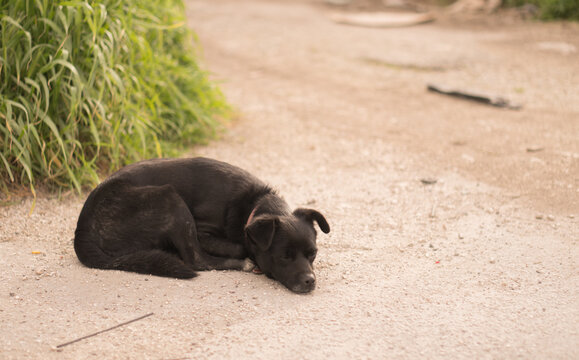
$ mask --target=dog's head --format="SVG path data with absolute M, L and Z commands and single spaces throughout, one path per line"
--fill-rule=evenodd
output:
M 245 229 L 250 249 L 259 268 L 266 275 L 280 282 L 292 291 L 299 293 L 306 293 L 312 291 L 315 287 L 316 278 L 313 269 L 313 262 L 317 254 L 316 235 L 313 223 L 315 221 L 324 233 L 329 233 L 330 228 L 324 216 L 316 210 L 300 208 L 288 216 L 268 215 L 261 215 L 256 217 L 249 222 Z

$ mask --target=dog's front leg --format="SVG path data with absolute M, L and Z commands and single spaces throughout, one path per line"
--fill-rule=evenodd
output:
M 232 242 L 224 238 L 215 237 L 207 233 L 199 235 L 199 242 L 204 251 L 210 255 L 220 258 L 231 260 L 226 262 L 226 266 L 233 266 L 229 269 L 242 270 L 248 272 L 253 270 L 255 266 L 254 262 L 247 258 L 248 254 L 243 245 Z M 239 261 L 243 261 L 240 264 Z
M 251 271 L 255 265 L 248 259 L 234 258 L 228 254 L 224 257 L 213 256 L 207 253 L 201 245 L 196 227 L 196 223 L 194 218 L 183 200 L 180 197 L 173 202 L 171 211 L 172 219 L 167 236 L 173 245 L 177 250 L 182 260 L 187 263 L 191 264 L 195 270 L 238 270 Z M 237 255 L 241 255 L 238 247 L 232 246 L 233 247 L 225 246 L 222 250 L 237 250 Z M 204 243 L 209 243 L 217 239 L 213 238 L 210 240 L 205 238 Z M 226 243 L 226 239 L 219 239 L 218 244 Z M 218 245 L 213 247 L 219 247 Z
M 199 242 L 203 250 L 206 254 L 205 259 L 206 263 L 213 269 L 220 270 L 240 270 L 248 272 L 253 270 L 255 268 L 255 264 L 248 258 L 245 249 L 242 245 L 234 243 L 223 238 L 214 237 L 210 235 L 204 234 L 199 237 Z
M 242 244 L 235 243 L 224 238 L 217 237 L 207 233 L 199 233 L 198 237 L 200 244 L 204 251 L 211 255 L 221 257 L 235 259 L 245 259 L 248 255 L 245 248 Z

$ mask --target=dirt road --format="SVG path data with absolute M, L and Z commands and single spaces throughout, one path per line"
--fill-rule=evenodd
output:
M 78 263 L 72 248 L 73 230 L 83 199 L 41 199 L 30 217 L 30 200 L 0 209 L 0 359 L 269 359 L 494 358 L 579 359 L 579 28 L 578 24 L 498 23 L 457 23 L 447 20 L 408 28 L 372 29 L 334 24 L 327 17 L 325 8 L 305 2 L 279 1 L 190 0 L 187 5 L 190 22 L 199 35 L 207 65 L 241 115 L 220 141 L 195 149 L 191 154 L 215 157 L 246 168 L 279 189 L 291 205 L 318 208 L 331 221 L 332 233 L 319 236 L 318 288 L 309 295 L 299 296 L 262 276 L 237 272 L 208 272 L 189 282 L 118 272 L 89 270 Z M 521 111 L 504 110 L 426 92 L 428 81 L 500 94 L 524 105 Z M 152 312 L 153 316 L 56 350 L 54 346 Z M 420 179 L 436 179 L 436 184 L 424 185 Z

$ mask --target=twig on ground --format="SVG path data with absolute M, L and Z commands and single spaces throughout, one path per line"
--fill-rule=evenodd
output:
M 77 342 L 83 340 L 100 334 L 120 327 L 145 318 L 153 315 L 155 313 L 150 313 L 140 317 L 130 320 L 112 327 L 96 332 L 92 334 L 81 337 L 76 339 L 56 346 L 56 348 L 61 348 L 63 347 Z
M 431 211 L 429 215 L 432 218 L 436 217 L 437 202 L 434 202 L 432 206 Z

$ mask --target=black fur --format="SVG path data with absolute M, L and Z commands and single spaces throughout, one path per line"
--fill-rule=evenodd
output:
M 295 292 L 309 292 L 315 288 L 315 277 L 312 266 L 317 250 L 313 221 L 317 222 L 323 232 L 328 233 L 331 229 L 322 214 L 313 209 L 297 209 L 292 213 L 285 202 L 269 187 L 246 171 L 232 165 L 206 158 L 188 159 L 163 159 L 143 161 L 121 169 L 94 189 L 87 199 L 79 217 L 74 242 L 75 251 L 80 261 L 88 267 L 103 269 L 113 269 L 178 278 L 191 278 L 196 276 L 196 271 L 214 269 L 251 270 L 254 261 L 266 275 L 279 281 Z

